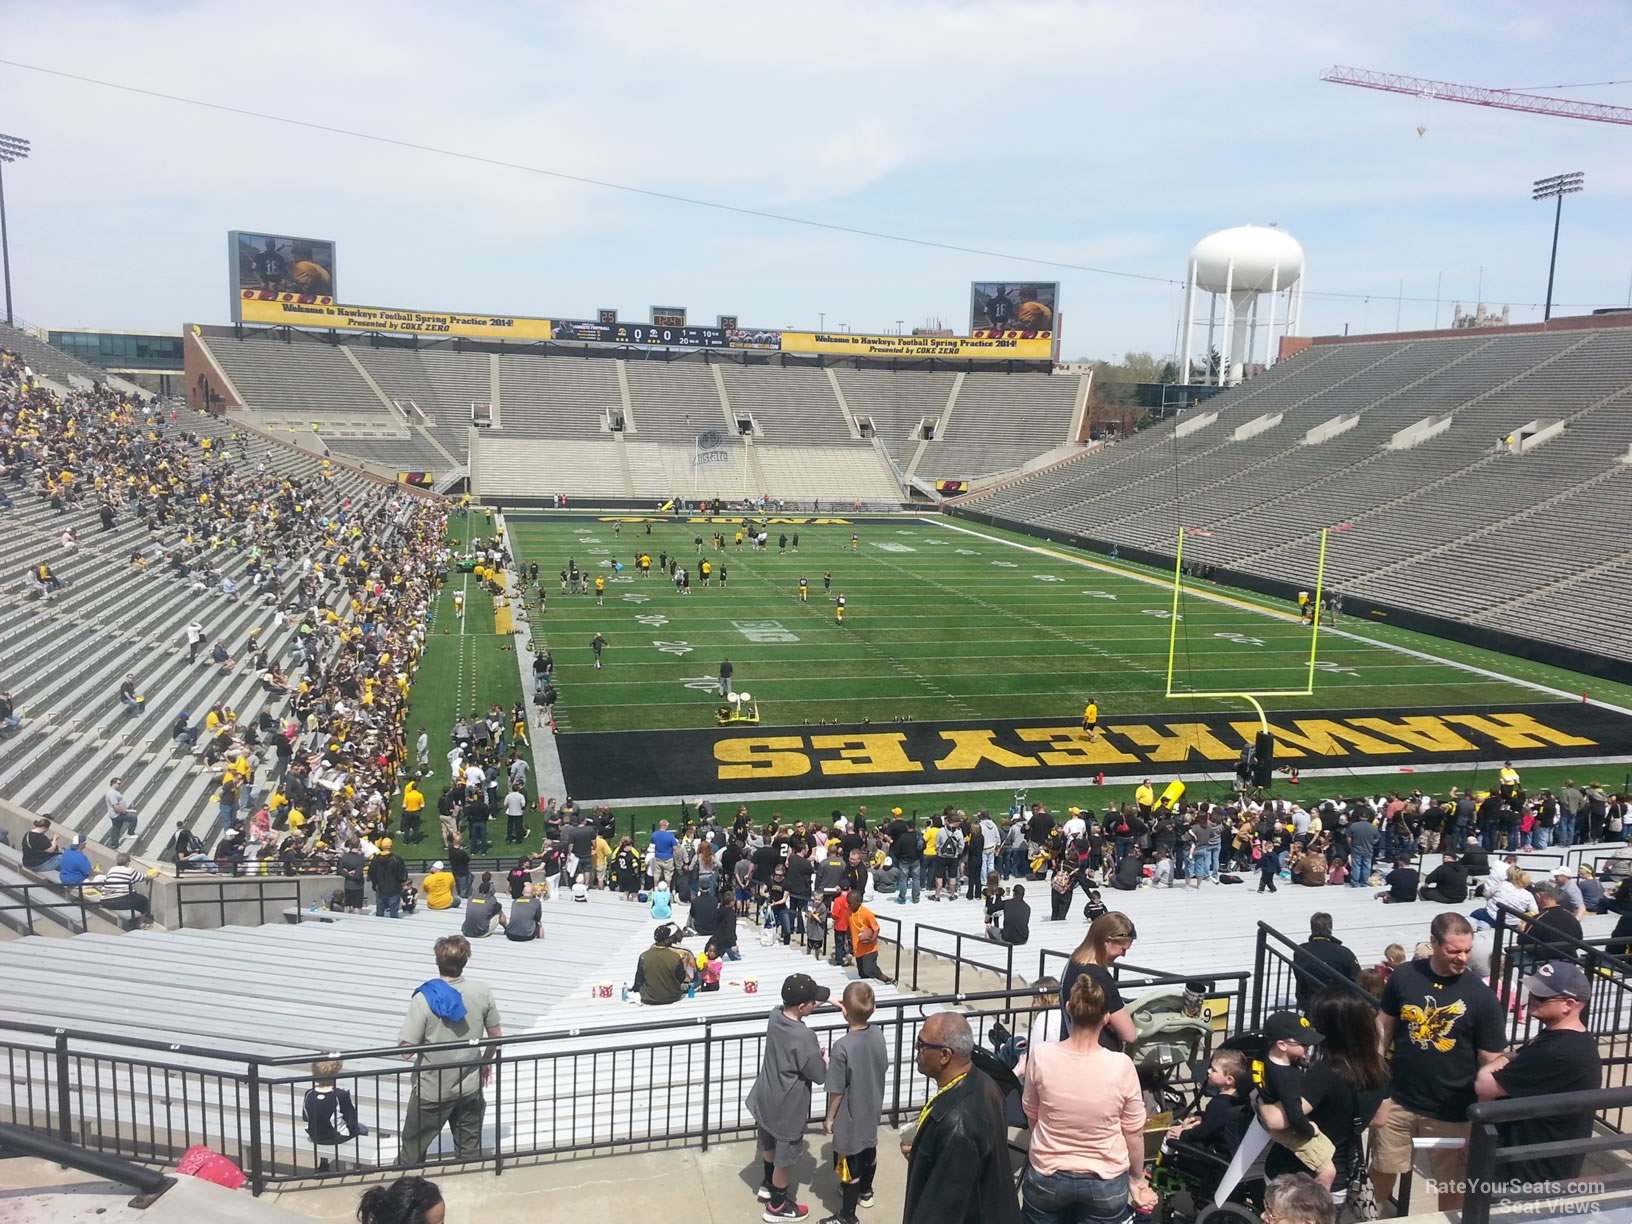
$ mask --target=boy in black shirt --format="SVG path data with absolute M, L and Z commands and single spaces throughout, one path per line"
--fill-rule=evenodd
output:
M 1214 1053 L 1208 1066 L 1207 1085 L 1216 1092 L 1202 1112 L 1192 1114 L 1167 1132 L 1168 1140 L 1180 1139 L 1226 1161 L 1233 1156 L 1251 1122 L 1251 1110 L 1248 1097 L 1251 1087 L 1251 1072 L 1245 1055 L 1236 1050 L 1221 1050 Z
M 1306 1114 L 1303 1097 L 1304 1074 L 1300 1064 L 1323 1037 L 1306 1019 L 1288 1011 L 1272 1014 L 1265 1023 L 1264 1034 L 1270 1044 L 1264 1066 L 1264 1080 L 1258 1094 L 1259 1105 L 1279 1106 L 1278 1127 L 1264 1122 L 1276 1142 L 1291 1151 L 1318 1182 L 1329 1191 L 1335 1179 L 1334 1140 L 1318 1131 Z

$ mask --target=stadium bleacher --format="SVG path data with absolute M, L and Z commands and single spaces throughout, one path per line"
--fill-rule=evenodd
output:
M 279 429 L 316 424 L 328 449 L 384 469 L 441 471 L 466 461 L 472 404 L 488 404 L 494 418 L 480 462 L 495 497 L 513 500 L 539 493 L 521 474 L 548 473 L 550 489 L 581 498 L 766 494 L 777 498 L 894 503 L 906 496 L 890 465 L 904 476 L 979 480 L 1018 468 L 1069 443 L 1071 427 L 1088 387 L 1086 377 L 987 371 L 963 373 L 706 361 L 691 353 L 682 356 L 512 352 L 499 354 L 327 341 L 295 333 L 287 340 L 263 332 L 240 339 L 217 335 L 199 338 L 236 389 L 245 420 Z M 720 432 L 729 460 L 692 471 L 697 437 Z M 493 449 L 514 441 L 565 443 L 555 454 L 533 447 L 506 457 Z M 741 451 L 742 422 L 752 421 L 753 450 Z M 775 453 L 771 448 L 799 448 L 812 454 Z M 923 437 L 926 418 L 935 426 L 931 440 Z M 612 424 L 621 417 L 622 451 Z
M 1171 552 L 1179 524 L 1213 532 L 1196 546 L 1206 562 L 1293 583 L 1312 583 L 1321 526 L 1350 525 L 1329 559 L 1328 582 L 1344 593 L 1532 634 L 1541 639 L 1632 658 L 1627 622 L 1629 550 L 1623 530 L 1632 470 L 1623 460 L 1632 437 L 1632 328 L 1606 328 L 1498 335 L 1486 331 L 1426 338 L 1316 345 L 1257 379 L 1206 402 L 1204 411 L 1141 433 L 1105 451 L 969 496 L 962 505 L 998 517 L 1070 532 L 1105 543 Z M 1529 450 L 1508 444 L 1518 430 L 1557 420 L 1564 428 Z M 1390 444 L 1424 422 L 1446 427 L 1403 449 Z M 1571 599 L 1571 617 L 1547 616 L 1546 603 L 1588 590 L 1593 597 Z M 1307 435 L 1334 422 L 1345 426 L 1323 441 L 1307 442 Z M 1508 579 L 1522 573 L 1527 590 L 1515 591 Z M 1254 423 L 1279 415 L 1280 421 L 1254 433 Z
M 715 1024 L 711 1126 L 743 1125 L 741 1102 L 757 1069 L 764 1014 L 786 974 L 806 972 L 838 993 L 848 974 L 793 947 L 744 945 L 743 960 L 726 964 L 719 993 L 702 993 L 665 1008 L 630 1007 L 621 1000 L 657 924 L 642 905 L 628 905 L 613 893 L 595 892 L 583 903 L 555 899 L 544 904 L 542 942 L 516 944 L 497 934 L 474 942 L 469 974 L 493 987 L 506 1036 L 554 1036 L 507 1049 L 507 1090 L 485 1120 L 484 1144 L 490 1152 L 498 1135 L 508 1151 L 630 1141 L 700 1126 L 705 1108 L 701 1092 L 686 1090 L 693 1077 L 689 1044 L 701 1037 L 700 1018 L 754 1015 L 753 1021 Z M 464 912 L 421 910 L 400 920 L 292 911 L 289 924 L 0 942 L 0 972 L 11 987 L 0 999 L 0 1022 L 46 1023 L 105 1035 L 225 1049 L 265 1058 L 393 1047 L 413 988 L 436 974 L 432 946 L 437 937 L 457 931 Z M 230 1153 L 248 1132 L 238 1100 L 194 1092 L 184 1101 L 175 1077 L 111 1075 L 96 1089 L 77 1093 L 103 1117 L 147 1117 L 154 1108 Z M 348 1060 L 343 1073 L 370 1133 L 347 1156 L 364 1166 L 393 1162 L 412 1075 L 371 1075 L 405 1070 L 399 1059 Z M 299 1104 L 310 1077 L 298 1064 L 264 1072 L 295 1084 L 266 1090 L 277 1164 L 312 1169 L 321 1155 L 299 1129 Z M 2 1074 L 12 1100 L 53 1077 L 45 1063 L 13 1056 Z M 592 1030 L 626 1024 L 660 1025 L 611 1049 Z M 232 1063 L 178 1055 L 169 1060 L 205 1072 L 230 1068 Z M 842 1031 L 842 1019 L 829 1013 L 815 1027 Z M 118 1051 L 113 1043 L 75 1043 L 108 1055 Z M 610 986 L 610 998 L 592 997 L 592 987 Z M 684 945 L 695 954 L 703 941 L 689 936 Z M 894 989 L 879 987 L 880 1000 L 895 998 Z M 343 990 L 314 985 L 342 980 Z
M 122 379 L 110 377 L 107 371 L 88 364 L 57 348 L 20 327 L 8 326 L 0 322 L 0 348 L 16 353 L 39 375 L 66 387 L 74 380 L 96 384 L 109 383 L 139 398 L 149 398 L 149 393 Z
M 439 499 L 426 500 L 358 472 L 217 419 L 190 413 L 173 423 L 155 412 L 134 418 L 125 437 L 133 443 L 146 431 L 177 455 L 204 456 L 181 489 L 191 498 L 206 494 L 220 507 L 254 487 L 271 510 L 286 482 L 305 500 L 276 545 L 251 549 L 244 518 L 165 515 L 145 488 L 127 500 L 123 480 L 102 456 L 85 455 L 78 477 L 95 480 L 117 507 L 111 528 L 103 530 L 97 495 L 55 507 L 35 491 L 43 472 L 20 458 L 10 464 L 12 506 L 2 513 L 12 542 L 9 579 L 0 587 L 0 659 L 23 722 L 0 762 L 0 789 L 12 802 L 52 816 L 58 825 L 101 840 L 111 827 L 102 794 L 115 775 L 140 820 L 130 850 L 139 855 L 158 855 L 179 822 L 209 841 L 217 810 L 211 799 L 224 764 L 205 766 L 204 716 L 213 707 L 235 711 L 240 726 L 252 726 L 264 710 L 287 718 L 286 700 L 269 692 L 250 656 L 258 645 L 275 669 L 293 671 L 289 651 L 312 604 L 296 605 L 314 562 L 330 566 L 347 537 L 326 542 L 318 525 L 344 514 L 346 526 L 384 539 L 405 540 L 421 511 L 440 542 Z M 317 620 L 348 608 L 348 583 L 331 580 L 316 597 Z M 30 575 L 43 561 L 65 585 L 47 601 Z M 199 738 L 191 750 L 173 743 L 172 729 L 184 710 Z M 145 702 L 134 714 L 119 701 L 120 683 L 131 673 Z M 189 663 L 183 628 L 196 617 L 205 635 L 196 662 Z M 93 416 L 114 410 L 117 399 L 75 400 L 75 410 Z M 271 741 L 264 734 L 252 749 L 262 775 L 274 764 Z M 255 566 L 262 560 L 282 571 L 272 585 L 255 588 Z M 42 421 L 55 401 L 36 391 L 28 407 Z M 226 668 L 209 662 L 212 643 L 221 642 L 233 660 Z M 336 643 L 321 647 L 326 664 L 338 657 Z M 81 543 L 71 551 L 62 540 L 71 528 Z M 224 469 L 241 483 L 225 493 Z

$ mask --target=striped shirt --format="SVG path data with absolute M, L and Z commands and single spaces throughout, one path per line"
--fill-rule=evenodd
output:
M 120 898 L 129 895 L 144 877 L 141 870 L 131 865 L 111 867 L 98 883 L 104 899 Z

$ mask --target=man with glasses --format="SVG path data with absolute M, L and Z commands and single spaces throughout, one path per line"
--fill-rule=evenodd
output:
M 1590 981 L 1580 967 L 1567 960 L 1547 962 L 1523 981 L 1530 1014 L 1543 1028 L 1537 1036 L 1514 1053 L 1501 1055 L 1481 1068 L 1474 1087 L 1480 1101 L 1592 1090 L 1603 1087 L 1601 1058 L 1596 1037 L 1585 1029 L 1582 1013 L 1590 998 Z M 1593 1130 L 1593 1110 L 1585 1108 L 1560 1116 L 1518 1119 L 1498 1126 L 1499 1144 L 1504 1147 L 1585 1140 Z M 1578 1152 L 1502 1164 L 1498 1176 L 1501 1181 L 1530 1185 L 1568 1181 L 1580 1176 L 1585 1154 Z
M 963 1015 L 944 1010 L 928 1016 L 915 1043 L 916 1064 L 920 1073 L 935 1081 L 936 1088 L 919 1115 L 917 1124 L 902 1140 L 903 1153 L 909 1158 L 904 1224 L 1018 1224 L 1021 1218 L 1010 1165 L 1006 1119 L 1002 1098 L 994 1080 L 972 1067 L 973 1035 Z

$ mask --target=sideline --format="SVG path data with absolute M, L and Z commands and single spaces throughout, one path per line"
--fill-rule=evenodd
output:
M 521 679 L 522 699 L 528 714 L 530 748 L 538 796 L 563 801 L 569 796 L 555 734 L 551 731 L 547 720 L 540 722 L 535 719 L 533 701 L 534 683 L 531 671 L 532 639 L 530 618 L 521 600 L 512 599 L 514 653 Z M 520 567 L 522 560 L 503 511 L 495 511 L 495 519 L 510 546 L 513 566 Z M 514 577 L 513 567 L 506 567 L 507 596 Z M 536 814 L 529 815 L 536 820 Z
M 865 787 L 826 787 L 703 795 L 724 804 L 825 798 L 868 798 L 923 794 L 962 793 L 1010 789 L 1000 780 Z M 1475 760 L 1430 762 L 1399 766 L 1392 770 L 1358 770 L 1351 766 L 1299 768 L 1299 778 L 1378 778 L 1389 773 L 1407 779 L 1415 775 L 1493 769 L 1491 757 Z M 1017 791 L 1109 791 L 1118 786 L 1135 786 L 1134 775 L 1108 779 L 1102 786 L 1086 775 L 1073 779 L 1016 780 L 1011 787 Z M 1608 754 L 1597 756 L 1522 760 L 1523 768 L 1580 768 L 1602 765 L 1632 765 L 1632 754 Z M 596 799 L 596 803 L 614 807 L 675 806 L 682 802 L 695 804 L 699 796 L 688 794 Z M 1221 784 L 1234 773 L 1228 769 L 1160 773 L 1161 777 L 1183 781 L 1186 785 Z M 1276 797 L 1291 798 L 1282 790 Z M 1277 779 L 1278 787 L 1290 785 Z
M 1325 628 L 1324 633 L 1524 688 L 1553 697 L 1572 702 L 1579 701 L 1582 695 L 1471 664 L 1459 662 L 1428 652 L 1372 638 L 1339 628 Z M 1152 586 L 1172 593 L 1172 583 L 1088 559 L 991 535 L 939 519 L 921 518 L 917 521 L 937 524 L 945 529 Z M 1299 620 L 1293 614 L 1251 603 L 1228 595 L 1186 588 L 1187 595 L 1252 612 L 1258 615 L 1287 622 Z M 1632 717 L 1632 709 L 1595 699 L 1588 698 L 1586 704 Z

